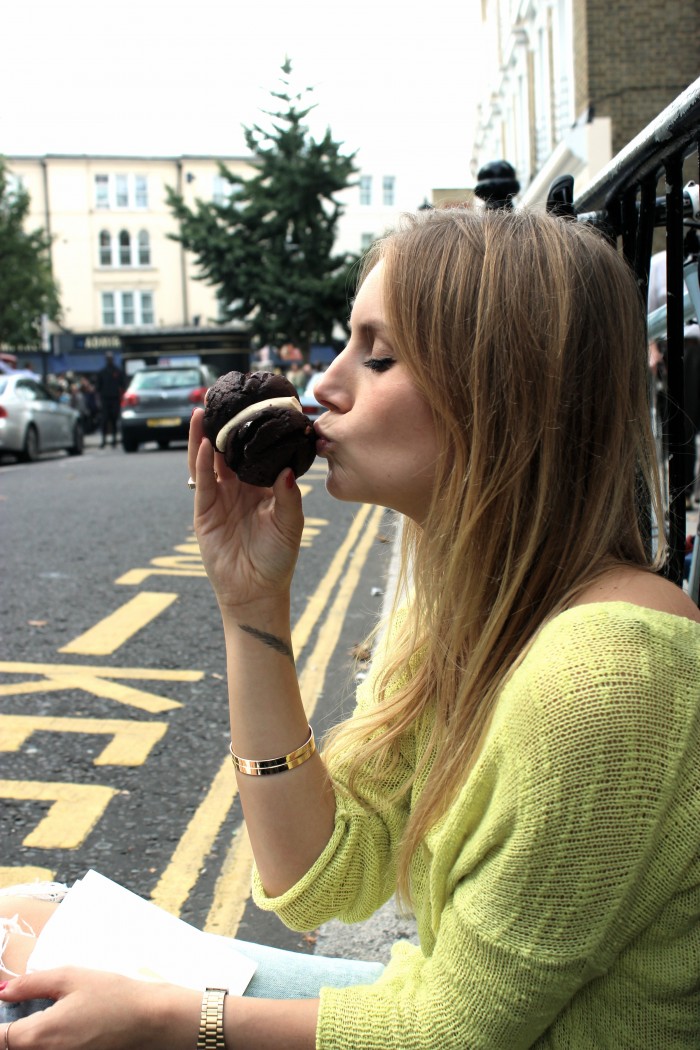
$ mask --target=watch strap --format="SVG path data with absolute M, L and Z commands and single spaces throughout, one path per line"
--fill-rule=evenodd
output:
M 228 990 L 220 988 L 207 988 L 203 995 L 200 1018 L 200 1023 L 196 1050 L 225 1050 L 223 1023 L 224 1003 Z

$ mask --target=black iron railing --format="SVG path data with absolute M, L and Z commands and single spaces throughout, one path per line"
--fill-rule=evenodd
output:
M 666 394 L 671 408 L 664 419 L 662 470 L 668 473 L 665 479 L 667 528 L 670 550 L 668 576 L 680 585 L 683 576 L 686 536 L 687 479 L 683 475 L 683 453 L 687 455 L 688 434 L 684 414 L 684 327 L 687 320 L 700 316 L 697 275 L 700 237 L 700 78 L 670 105 L 613 159 L 586 191 L 576 198 L 571 176 L 562 176 L 550 186 L 547 209 L 594 225 L 616 241 L 635 270 L 642 294 L 646 302 L 654 231 L 662 227 L 665 231 L 667 306 L 650 319 L 650 338 L 666 337 Z M 697 603 L 697 571 L 695 563 L 689 587 Z

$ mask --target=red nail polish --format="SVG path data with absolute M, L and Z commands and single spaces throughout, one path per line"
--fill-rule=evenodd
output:
M 0 992 L 4 990 L 7 986 L 9 982 L 5 981 L 0 983 Z
M 288 489 L 292 489 L 294 487 L 296 479 L 293 470 L 290 469 L 285 482 Z

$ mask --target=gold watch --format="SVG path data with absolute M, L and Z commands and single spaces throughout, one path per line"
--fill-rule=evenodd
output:
M 225 1045 L 223 1023 L 224 1001 L 229 989 L 215 988 L 207 988 L 203 995 L 200 1019 L 200 1023 L 196 1050 L 226 1050 Z

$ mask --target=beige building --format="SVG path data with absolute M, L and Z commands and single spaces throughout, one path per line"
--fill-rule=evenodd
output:
M 254 169 L 250 158 L 214 158 L 210 156 L 120 156 L 45 155 L 7 158 L 9 176 L 28 191 L 30 199 L 29 228 L 43 227 L 51 235 L 51 266 L 59 283 L 63 314 L 60 325 L 49 325 L 44 348 L 48 355 L 25 354 L 21 357 L 50 372 L 93 372 L 101 367 L 107 350 L 131 363 L 163 359 L 175 355 L 197 356 L 218 366 L 241 367 L 247 363 L 248 337 L 241 324 L 219 324 L 220 311 L 215 289 L 199 278 L 195 258 L 170 237 L 179 230 L 166 199 L 167 186 L 181 193 L 191 208 L 197 198 L 214 202 L 223 200 L 229 185 L 219 173 L 219 160 L 236 174 L 249 178 Z M 336 252 L 360 252 L 389 227 L 403 210 L 415 210 L 420 203 L 419 188 L 381 171 L 369 170 L 358 176 L 356 184 L 338 195 L 346 211 L 340 220 Z
M 93 372 L 101 366 L 107 349 L 129 362 L 160 360 L 176 354 L 190 354 L 221 367 L 239 368 L 247 364 L 248 340 L 242 324 L 219 324 L 220 312 L 215 289 L 196 277 L 199 271 L 193 256 L 171 237 L 179 231 L 166 199 L 167 186 L 177 190 L 191 208 L 197 199 L 223 201 L 229 185 L 219 172 L 220 159 L 233 173 L 248 178 L 254 170 L 250 157 L 153 157 L 49 155 L 7 158 L 10 177 L 29 191 L 31 205 L 28 226 L 45 228 L 52 237 L 51 262 L 59 286 L 63 313 L 60 326 L 50 325 L 45 342 L 48 355 L 21 355 L 49 371 Z M 335 251 L 359 253 L 396 220 L 400 212 L 418 207 L 422 188 L 389 174 L 369 169 L 338 197 L 346 208 L 339 227 Z
M 481 13 L 491 75 L 487 77 L 479 104 L 472 160 L 473 175 L 487 162 L 504 158 L 514 166 L 521 186 L 522 203 L 543 202 L 552 181 L 561 174 L 573 174 L 577 196 L 614 156 L 697 77 L 700 19 L 697 0 L 641 0 L 633 8 L 623 4 L 596 4 L 589 0 L 482 0 Z
M 105 350 L 161 354 L 191 348 L 194 335 L 201 344 L 220 313 L 214 290 L 196 277 L 194 258 L 169 237 L 179 229 L 166 202 L 166 187 L 177 189 L 191 206 L 197 197 L 207 200 L 222 198 L 225 188 L 216 159 L 200 157 L 101 157 L 57 156 L 7 158 L 10 175 L 29 192 L 31 205 L 28 226 L 45 228 L 52 237 L 51 262 L 59 286 L 63 313 L 60 326 L 50 327 L 51 370 L 94 370 L 91 366 L 99 367 Z M 247 177 L 253 169 L 247 158 L 222 158 L 233 172 Z M 227 326 L 230 340 L 219 340 L 219 347 L 241 347 L 240 327 Z

